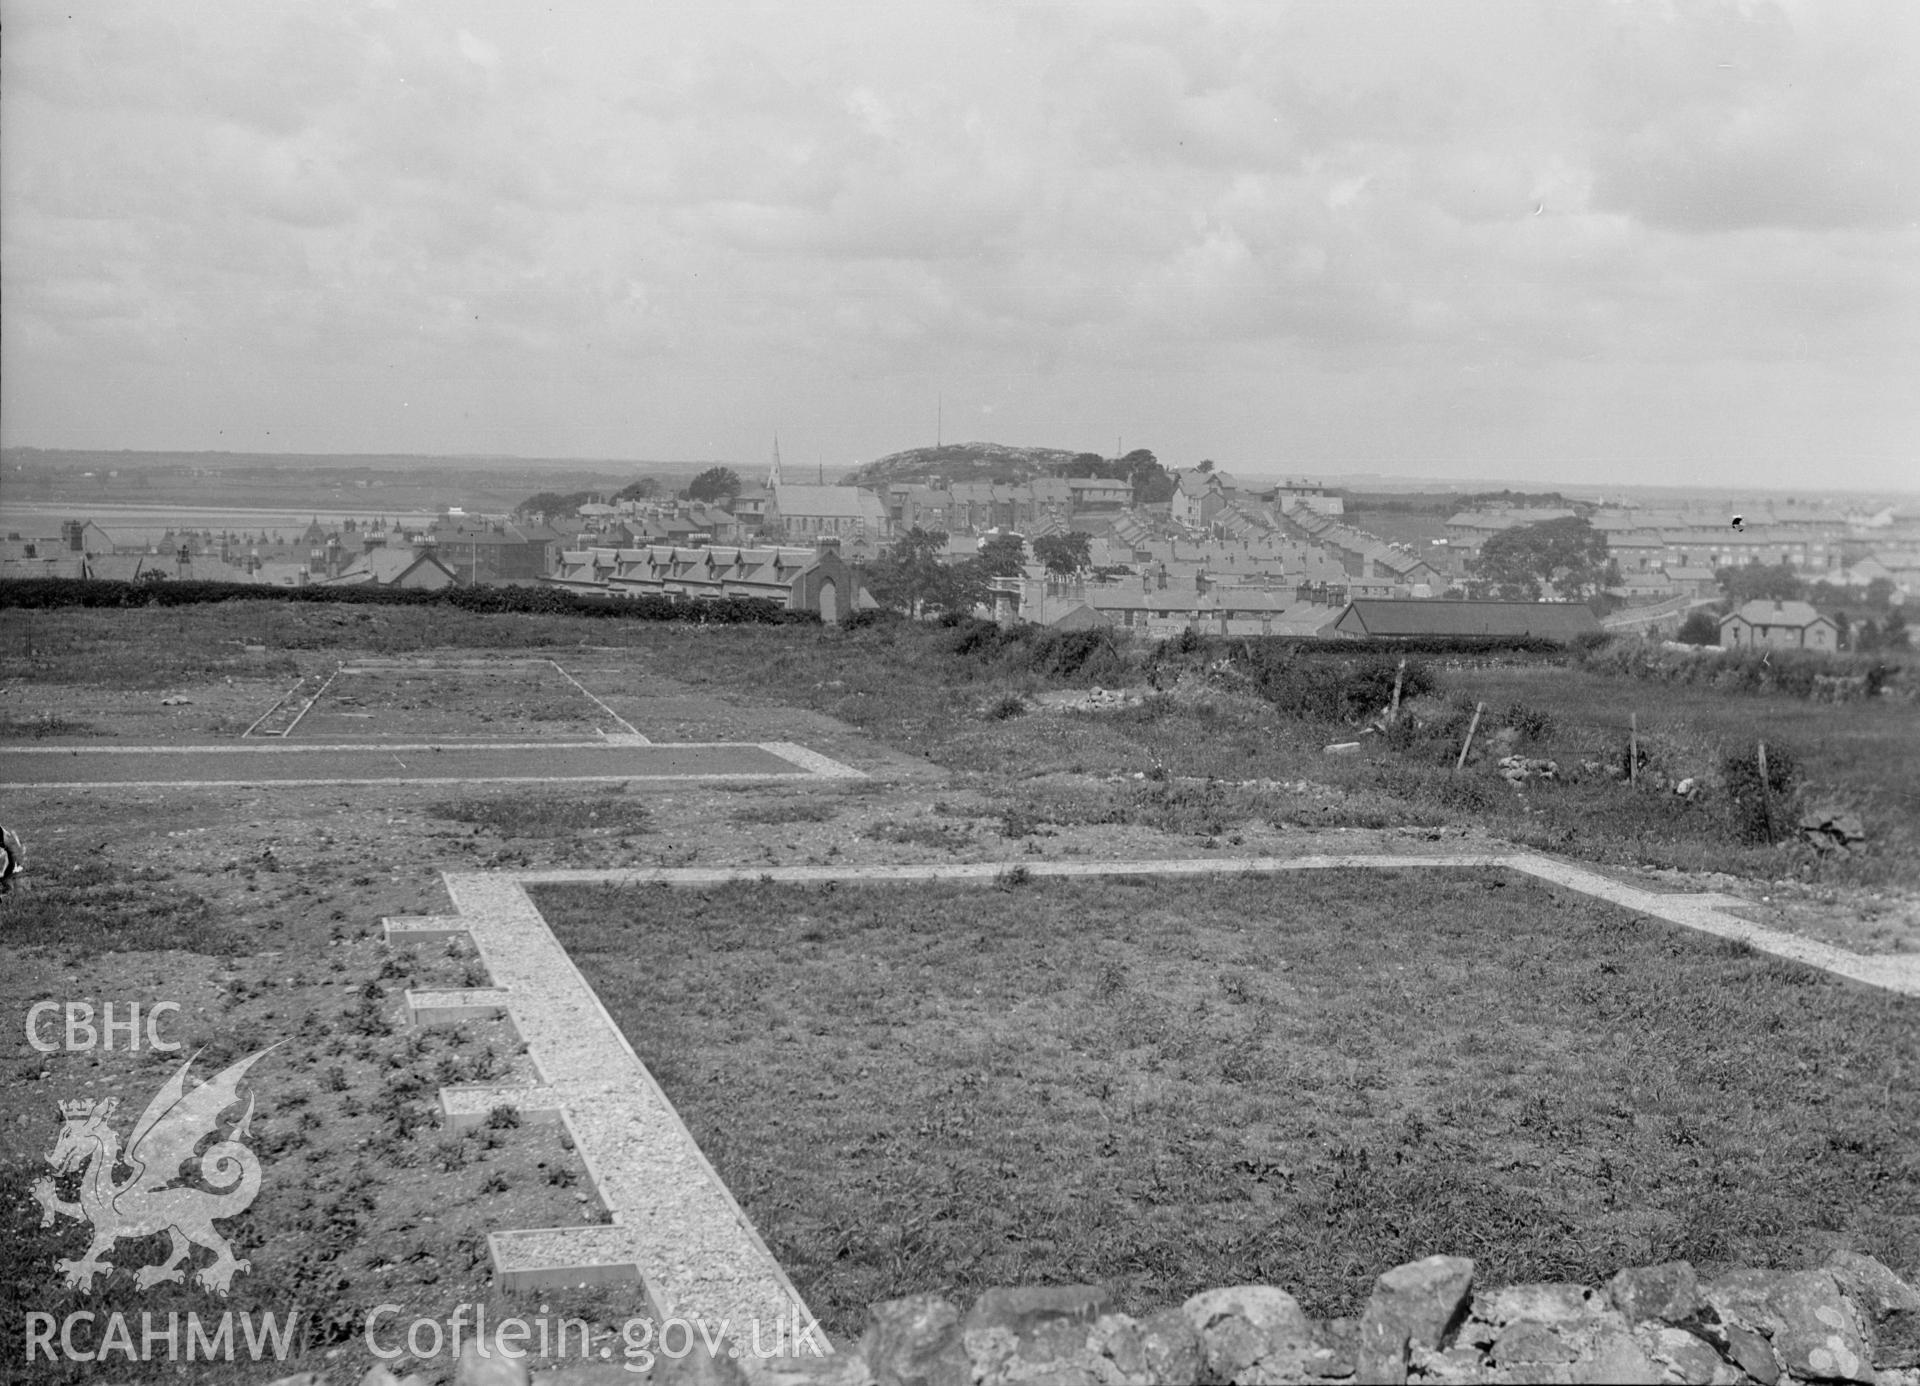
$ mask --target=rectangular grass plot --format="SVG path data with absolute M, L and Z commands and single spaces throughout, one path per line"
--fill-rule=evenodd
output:
M 576 740 L 593 737 L 597 731 L 625 730 L 572 683 L 551 661 L 503 661 L 346 665 L 298 725 L 296 737 L 303 741 L 485 737 L 514 740 Z
M 1900 1265 L 1920 1262 L 1915 1005 L 1496 869 L 1304 872 L 1202 879 L 1036 880 L 1017 885 L 790 886 L 756 882 L 686 891 L 533 886 L 543 914 L 830 1335 L 858 1336 L 867 1303 L 925 1289 L 965 1297 L 994 1284 L 1098 1281 L 1131 1312 L 1176 1302 L 1204 1287 L 1259 1282 L 1287 1287 L 1320 1316 L 1356 1312 L 1379 1270 L 1440 1251 L 1476 1256 L 1485 1281 L 1603 1280 L 1623 1266 L 1675 1259 L 1794 1265 L 1816 1244 L 1874 1247 Z

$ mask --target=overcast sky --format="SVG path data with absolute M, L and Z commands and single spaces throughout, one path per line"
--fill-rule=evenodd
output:
M 789 462 L 835 470 L 908 445 L 976 439 L 1086 449 L 1150 447 L 1171 465 L 1660 483 L 1888 487 L 1920 479 L 1920 4 L 1887 3 L 1406 3 L 835 2 L 356 3 L 352 0 L 0 3 L 1 442 L 42 446 L 523 454 L 764 462 L 776 429 Z

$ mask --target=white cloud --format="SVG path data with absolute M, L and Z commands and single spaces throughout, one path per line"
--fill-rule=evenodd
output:
M 811 417 L 842 456 L 894 447 L 905 398 L 976 380 L 1001 426 L 1074 447 L 1112 430 L 1192 436 L 1225 462 L 1277 435 L 1352 440 L 1356 456 L 1451 436 L 1522 466 L 1582 375 L 1613 398 L 1698 374 L 1701 400 L 1729 409 L 1743 363 L 1766 368 L 1767 409 L 1827 410 L 1838 364 L 1887 380 L 1913 369 L 1920 112 L 1915 10 L 1890 5 L 1438 6 L 1423 3 L 983 4 L 966 8 L 562 5 L 553 14 L 504 3 L 283 7 L 187 0 L 162 8 L 103 0 L 77 11 L 13 8 L 0 83 L 8 442 L 205 443 L 205 422 L 267 394 L 307 422 L 284 446 L 697 451 L 720 435 L 757 448 L 771 416 Z M 1920 442 L 1913 406 L 1895 394 L 1831 422 L 1837 447 L 1906 458 Z M 157 372 L 150 419 L 87 410 L 84 387 Z M 346 376 L 406 395 L 408 411 L 339 409 L 328 396 Z M 1339 391 L 1264 387 L 1274 377 L 1375 381 L 1372 409 L 1338 409 Z M 643 412 L 592 383 L 623 379 L 676 405 Z M 1464 371 L 1478 380 L 1472 409 L 1443 403 Z M 1621 422 L 1611 436 L 1651 457 L 1655 441 Z
M 498 49 L 462 28 L 455 37 L 460 54 L 469 62 L 489 71 L 499 68 L 501 55 Z

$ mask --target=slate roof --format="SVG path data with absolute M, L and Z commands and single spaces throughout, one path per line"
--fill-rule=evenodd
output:
M 1720 618 L 1722 625 L 1735 619 L 1746 620 L 1750 625 L 1804 628 L 1823 620 L 1833 625 L 1831 620 L 1823 616 L 1808 603 L 1797 601 L 1778 602 L 1763 600 L 1753 600 L 1744 604 L 1736 611 Z
M 173 565 L 148 555 L 115 555 L 95 555 L 87 559 L 85 565 L 85 575 L 96 580 L 135 581 L 144 569 L 149 568 L 167 575 Z
M 1292 605 L 1273 618 L 1269 626 L 1270 633 L 1277 635 L 1316 636 L 1330 634 L 1342 614 L 1342 608 L 1309 602 Z
M 0 577 L 17 578 L 84 578 L 87 561 L 83 554 L 63 552 L 44 557 L 0 556 Z
M 886 518 L 884 505 L 876 493 L 853 487 L 808 485 L 792 485 L 782 482 L 775 490 L 775 506 L 782 517 L 815 516 L 834 518 L 862 518 L 881 524 Z
M 1344 635 L 1382 637 L 1443 636 L 1533 636 L 1563 640 L 1602 629 L 1598 620 L 1585 603 L 1547 603 L 1363 598 L 1352 601 L 1339 619 L 1337 629 Z
M 1059 630 L 1077 630 L 1111 626 L 1113 622 L 1085 602 L 1079 602 L 1066 609 L 1048 623 L 1051 628 Z
M 436 554 L 416 551 L 410 548 L 390 548 L 382 546 L 372 549 L 355 559 L 342 570 L 338 577 L 327 581 L 324 585 L 359 585 L 370 583 L 385 586 L 396 582 L 420 563 L 428 563 L 440 568 L 451 579 L 454 574 Z

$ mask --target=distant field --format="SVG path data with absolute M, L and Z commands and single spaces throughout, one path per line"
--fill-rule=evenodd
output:
M 197 453 L 116 453 L 9 448 L 0 457 L 5 470 L 5 495 L 0 500 L 0 536 L 26 509 L 58 509 L 58 518 L 93 519 L 111 531 L 104 514 L 143 506 L 215 511 L 238 507 L 298 515 L 301 527 L 314 515 L 370 510 L 384 515 L 460 504 L 471 510 L 507 510 L 539 491 L 613 490 L 645 474 L 682 486 L 711 462 L 325 455 Z
M 1446 516 L 1392 511 L 1349 510 L 1345 518 L 1350 525 L 1390 542 L 1408 542 L 1423 551 L 1428 545 L 1429 540 L 1447 538 Z
M 1379 1271 L 1436 1251 L 1476 1257 L 1486 1281 L 1602 1281 L 1623 1266 L 1675 1259 L 1802 1266 L 1848 1246 L 1902 1266 L 1920 1261 L 1919 1042 L 1910 1003 L 1494 871 L 1308 873 L 1181 882 L 1034 882 L 1008 890 L 956 887 L 538 888 L 542 911 L 830 1333 L 858 1336 L 867 1302 L 924 1290 L 964 1299 L 993 1284 L 1099 1282 L 1135 1313 L 1222 1283 L 1284 1286 L 1316 1314 L 1355 1313 Z

